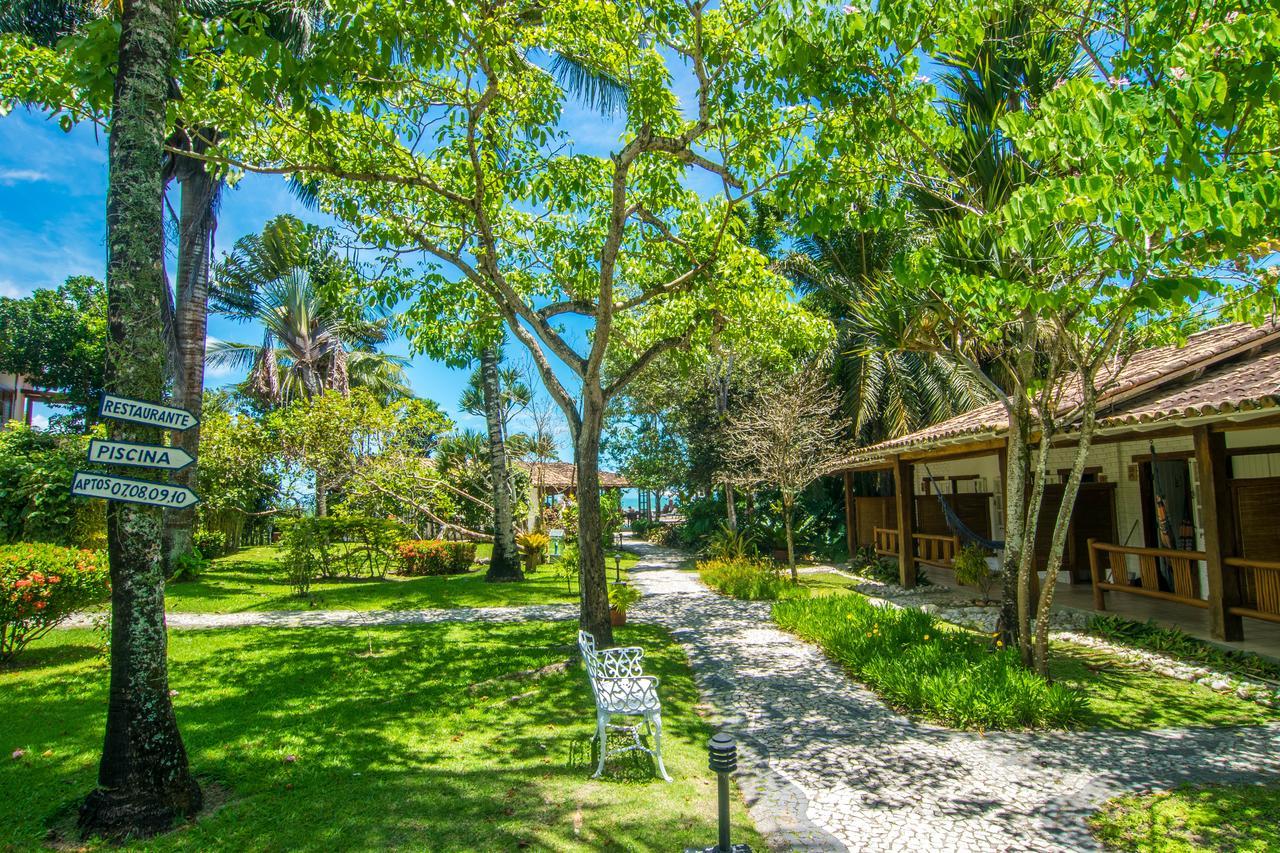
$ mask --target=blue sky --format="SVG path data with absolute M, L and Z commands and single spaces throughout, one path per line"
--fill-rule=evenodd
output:
M 82 274 L 105 278 L 105 212 L 107 177 L 107 144 L 105 135 L 86 125 L 67 133 L 40 114 L 17 110 L 0 118 L 0 296 L 24 296 L 37 288 L 53 288 L 68 276 Z M 282 177 L 247 175 L 223 196 L 214 251 L 219 255 L 230 250 L 237 238 L 257 232 L 274 216 L 289 212 L 307 221 L 330 224 L 326 217 L 308 210 L 289 194 Z M 449 368 L 422 356 L 413 357 L 407 374 L 415 394 L 438 401 L 463 428 L 483 429 L 482 419 L 459 410 L 456 403 L 471 371 Z M 617 148 L 623 125 L 620 119 L 603 117 L 570 101 L 565 107 L 561 127 L 569 133 L 577 152 L 604 155 Z M 211 315 L 208 332 L 211 338 L 251 343 L 260 340 L 260 329 Z M 696 102 L 691 77 L 674 67 L 675 87 L 687 112 Z M 220 370 L 207 373 L 206 387 L 214 388 L 240 380 L 242 373 Z M 719 181 L 694 171 L 688 175 L 692 186 L 706 192 L 716 192 Z M 518 342 L 508 341 L 508 360 L 527 365 L 527 354 Z M 398 338 L 387 349 L 397 355 L 409 356 L 407 342 Z M 570 458 L 565 433 L 561 434 L 562 458 Z M 168 261 L 172 278 L 175 260 L 171 246 Z M 177 207 L 177 192 L 170 202 Z M 585 328 L 577 336 L 585 340 Z

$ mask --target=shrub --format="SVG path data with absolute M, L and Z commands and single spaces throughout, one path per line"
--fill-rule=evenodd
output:
M 1280 665 L 1249 651 L 1237 649 L 1224 649 L 1194 637 L 1176 628 L 1165 627 L 1153 622 L 1139 623 L 1117 616 L 1100 614 L 1091 617 L 1086 628 L 1088 632 L 1114 642 L 1168 655 L 1172 657 L 1205 665 L 1218 670 L 1236 673 L 1242 676 L 1280 682 Z
M 72 496 L 68 486 L 76 470 L 85 466 L 89 436 L 59 435 L 37 431 L 20 424 L 0 425 L 0 544 L 8 542 L 42 542 L 78 548 L 94 549 L 105 548 L 105 520 L 106 502 Z
M 873 549 L 865 546 L 860 548 L 851 564 L 851 568 L 857 573 L 885 584 L 900 584 L 900 577 L 896 560 L 883 558 L 876 554 Z M 931 585 L 924 568 L 917 562 L 916 571 L 916 583 L 920 586 L 926 586 Z
M 722 523 L 718 529 L 710 536 L 705 553 L 712 559 L 725 560 L 737 560 L 753 556 L 757 553 L 753 536 L 742 530 L 733 530 L 729 528 L 727 523 Z
M 201 573 L 209 566 L 209 562 L 204 556 L 201 550 L 193 547 L 173 560 L 171 567 L 172 571 L 169 580 L 173 582 L 187 582 L 196 580 Z
M 24 543 L 0 547 L 0 661 L 6 661 L 76 611 L 106 598 L 110 594 L 109 574 L 105 555 L 101 553 L 46 544 Z
M 630 523 L 630 529 L 633 533 L 642 538 L 646 537 L 649 531 L 658 526 L 661 526 L 660 523 L 652 519 L 644 517 L 636 517 Z
M 194 532 L 193 537 L 193 545 L 206 559 L 221 556 L 226 552 L 227 538 L 225 532 L 217 530 L 202 529 Z
M 987 561 L 988 551 L 976 545 L 971 544 L 963 547 L 956 553 L 953 564 L 953 568 L 957 580 L 960 584 L 977 587 L 980 591 L 984 599 L 989 599 L 991 589 L 996 579 Z
M 1021 665 L 1016 650 L 1000 647 L 999 641 L 990 644 L 972 633 L 947 625 L 930 614 L 911 608 L 876 607 L 858 594 L 799 601 L 784 601 L 773 607 L 774 618 L 781 627 L 821 646 L 829 655 L 893 705 L 954 727 L 974 729 L 1065 728 L 1080 722 L 1087 701 L 1079 692 L 1059 684 L 1052 684 Z
M 572 593 L 575 582 L 579 579 L 580 569 L 580 553 L 578 543 L 574 541 L 566 543 L 561 553 L 555 562 L 556 574 L 558 578 L 564 580 L 568 591 Z
M 608 596 L 611 608 L 625 613 L 630 607 L 641 599 L 642 595 L 636 588 L 624 583 L 615 583 L 610 585 Z
M 474 542 L 464 541 L 430 540 L 406 540 L 398 543 L 397 548 L 401 562 L 400 573 L 406 575 L 445 575 L 466 573 L 475 561 L 476 546 Z
M 297 594 L 305 594 L 316 577 L 383 577 L 396 557 L 395 543 L 403 533 L 403 527 L 393 520 L 356 516 L 281 518 L 277 522 L 282 534 L 281 541 L 285 552 L 283 562 L 291 585 Z
M 535 531 L 518 534 L 515 541 L 521 552 L 526 572 L 533 573 L 544 562 L 547 550 L 550 544 L 550 538 L 547 534 Z
M 704 582 L 721 593 L 736 598 L 748 600 L 774 600 L 782 598 L 803 596 L 808 594 L 808 589 L 794 584 L 782 573 L 779 566 L 771 561 L 755 558 L 738 558 L 734 559 L 716 559 L 703 561 L 698 564 L 699 575 Z

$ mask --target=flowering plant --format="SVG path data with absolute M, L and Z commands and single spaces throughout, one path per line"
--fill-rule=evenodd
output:
M 78 610 L 104 599 L 110 594 L 109 574 L 105 555 L 99 552 L 40 543 L 21 543 L 0 547 L 0 661 L 6 661 Z

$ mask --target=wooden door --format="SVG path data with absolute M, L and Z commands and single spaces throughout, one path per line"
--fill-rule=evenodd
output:
M 1091 583 L 1087 542 L 1091 537 L 1106 542 L 1116 542 L 1115 483 L 1082 483 L 1073 510 L 1063 560 L 1063 568 L 1069 572 L 1072 583 Z M 1064 492 L 1063 484 L 1047 484 L 1045 489 L 1038 520 L 1035 548 L 1037 565 L 1040 571 L 1046 567 L 1054 528 Z

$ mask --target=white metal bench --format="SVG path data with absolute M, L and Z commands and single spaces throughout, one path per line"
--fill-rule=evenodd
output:
M 658 692 L 659 678 L 643 674 L 643 649 L 634 647 L 597 650 L 592 634 L 579 630 L 578 640 L 593 692 L 597 715 L 597 731 L 595 736 L 599 750 L 599 761 L 593 779 L 603 775 L 606 757 L 636 750 L 645 752 L 654 757 L 660 775 L 666 781 L 672 781 L 663 764 L 661 707 Z M 653 749 L 645 746 L 640 735 L 640 724 L 614 724 L 609 721 L 615 716 L 643 718 L 643 724 L 653 740 Z M 609 730 L 631 736 L 632 744 L 608 751 L 607 738 Z

